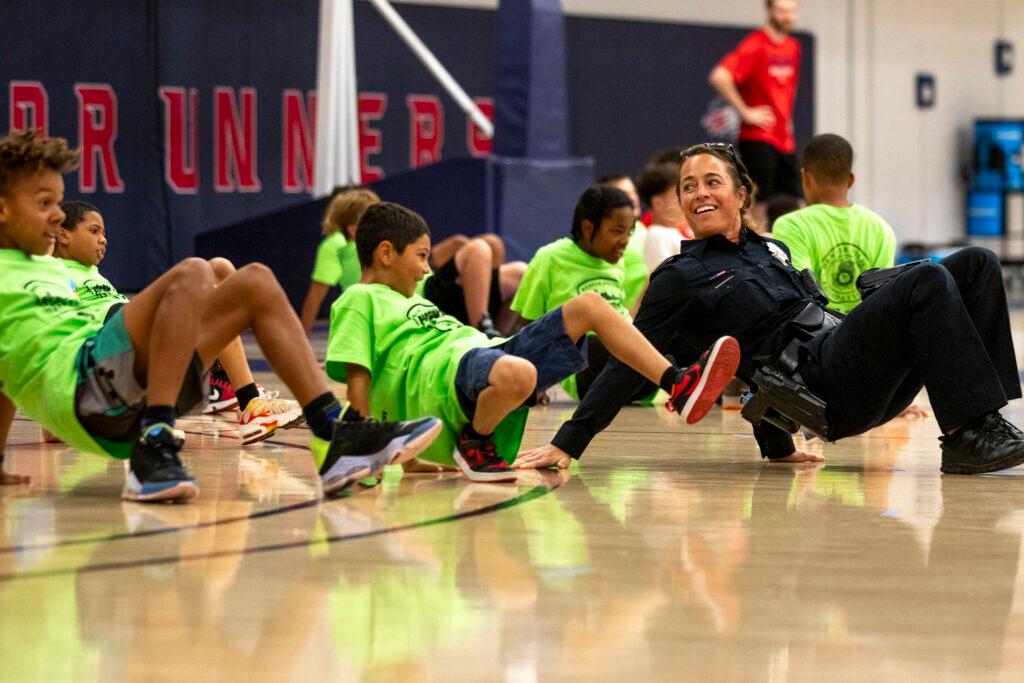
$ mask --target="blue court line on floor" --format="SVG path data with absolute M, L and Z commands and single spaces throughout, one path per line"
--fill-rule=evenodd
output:
M 28 579 L 50 578 L 58 576 L 128 569 L 185 562 L 264 553 L 301 548 L 315 545 L 345 542 L 450 523 L 493 513 L 520 505 L 548 494 L 559 487 L 536 486 L 525 493 L 511 499 L 477 509 L 413 523 L 353 534 L 251 547 L 238 550 L 168 556 L 129 561 L 103 563 L 73 568 L 66 568 L 7 574 L 0 574 L 0 582 L 9 582 Z

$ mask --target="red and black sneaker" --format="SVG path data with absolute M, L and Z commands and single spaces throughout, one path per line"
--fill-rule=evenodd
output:
M 670 398 L 664 406 L 671 412 L 678 412 L 688 424 L 695 424 L 704 418 L 734 376 L 740 360 L 740 348 L 737 340 L 729 336 L 723 336 L 701 355 L 700 359 L 683 372 L 682 376 L 673 387 Z
M 471 438 L 468 433 L 469 424 L 459 434 L 453 458 L 464 474 L 472 481 L 482 482 L 513 481 L 517 478 L 516 471 L 507 464 L 497 453 L 496 445 L 492 436 L 477 439 Z
M 204 415 L 214 414 L 238 408 L 238 401 L 231 383 L 226 373 L 218 362 L 211 368 L 209 387 L 209 398 L 203 411 Z

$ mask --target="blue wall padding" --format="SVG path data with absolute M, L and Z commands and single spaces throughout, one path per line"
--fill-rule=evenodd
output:
M 535 159 L 560 159 L 569 156 L 566 72 L 565 23 L 560 0 L 504 0 L 498 8 L 497 69 L 495 96 L 495 128 L 494 153 L 507 157 L 523 157 Z

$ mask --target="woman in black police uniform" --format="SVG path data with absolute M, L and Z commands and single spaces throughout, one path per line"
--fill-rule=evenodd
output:
M 803 344 L 797 369 L 808 387 L 828 402 L 829 439 L 834 440 L 864 432 L 897 416 L 925 386 L 941 429 L 942 471 L 955 474 L 1001 470 L 1024 462 L 1024 433 L 1001 418 L 997 410 L 1021 394 L 999 262 L 990 251 L 969 247 L 937 264 L 922 264 L 893 279 L 855 309 L 841 324 Z M 792 319 L 815 300 L 789 262 L 785 244 L 759 236 L 749 222 L 752 182 L 730 145 L 704 144 L 683 151 L 678 193 L 686 218 L 698 239 L 683 243 L 682 253 L 666 261 L 653 274 L 634 323 L 662 353 L 672 354 L 679 363 L 692 360 L 718 336 L 731 335 L 739 340 L 743 357 L 737 375 L 751 384 L 754 370 L 763 363 L 773 364 L 794 336 Z M 515 462 L 518 467 L 567 467 L 570 457 L 579 458 L 592 438 L 609 423 L 643 379 L 615 360 L 599 376 L 569 422 L 563 425 L 550 445 L 523 453 Z M 753 428 L 763 458 L 787 462 L 820 461 L 822 457 L 796 450 L 789 433 L 763 421 Z

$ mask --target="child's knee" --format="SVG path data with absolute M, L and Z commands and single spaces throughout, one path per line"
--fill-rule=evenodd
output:
M 184 260 L 177 264 L 170 272 L 173 276 L 171 287 L 176 290 L 200 291 L 212 287 L 216 282 L 213 270 L 209 263 L 204 259 L 193 257 Z
M 605 309 L 612 310 L 607 302 L 598 294 L 592 291 L 588 291 L 578 295 L 565 304 L 565 311 L 573 315 L 582 315 L 591 318 L 605 311 Z
M 497 390 L 502 393 L 524 400 L 534 392 L 537 380 L 537 372 L 535 366 L 527 360 L 513 356 L 504 356 L 495 363 L 488 376 L 488 383 Z

